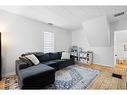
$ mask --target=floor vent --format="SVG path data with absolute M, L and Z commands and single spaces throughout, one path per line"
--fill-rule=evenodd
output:
M 113 77 L 117 78 L 122 79 L 122 75 L 118 74 L 112 73 L 112 77 Z

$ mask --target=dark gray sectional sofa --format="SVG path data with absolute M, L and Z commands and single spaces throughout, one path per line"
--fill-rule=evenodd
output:
M 20 58 L 19 60 L 16 60 L 16 73 L 18 78 L 18 82 L 21 89 L 40 89 L 47 85 L 52 84 L 54 83 L 55 79 L 55 71 L 56 71 L 71 65 L 74 65 L 74 59 L 72 55 L 70 59 L 61 59 L 62 53 L 62 52 L 49 53 L 45 53 L 45 54 L 41 52 L 36 52 L 24 54 L 21 55 L 22 57 L 29 54 L 33 54 L 37 57 L 40 62 L 40 64 L 36 65 L 31 64 L 31 65 L 25 62 Z

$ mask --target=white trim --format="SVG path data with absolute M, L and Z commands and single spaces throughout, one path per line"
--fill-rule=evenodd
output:
M 15 75 L 17 73 L 13 72 L 8 73 L 2 74 L 2 77 L 6 77 L 11 75 Z

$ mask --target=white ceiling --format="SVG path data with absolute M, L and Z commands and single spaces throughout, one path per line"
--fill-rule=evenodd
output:
M 114 14 L 117 13 L 124 11 L 125 13 L 127 10 L 127 6 L 3 6 L 5 7 L 0 7 L 0 9 L 6 10 L 7 11 L 12 12 L 16 14 L 24 16 L 37 20 L 48 23 L 52 23 L 56 26 L 58 26 L 65 29 L 70 30 L 72 30 L 77 29 L 81 27 L 83 22 L 85 22 L 87 20 L 101 16 L 107 16 L 107 17 L 110 23 L 111 22 L 117 21 L 123 18 L 127 17 L 127 14 L 123 15 L 125 16 L 117 17 L 113 17 Z

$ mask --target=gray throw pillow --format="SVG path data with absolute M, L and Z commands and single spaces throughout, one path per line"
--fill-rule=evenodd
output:
M 26 57 L 24 56 L 18 58 L 29 65 L 27 66 L 33 66 L 35 64 L 33 62 Z

